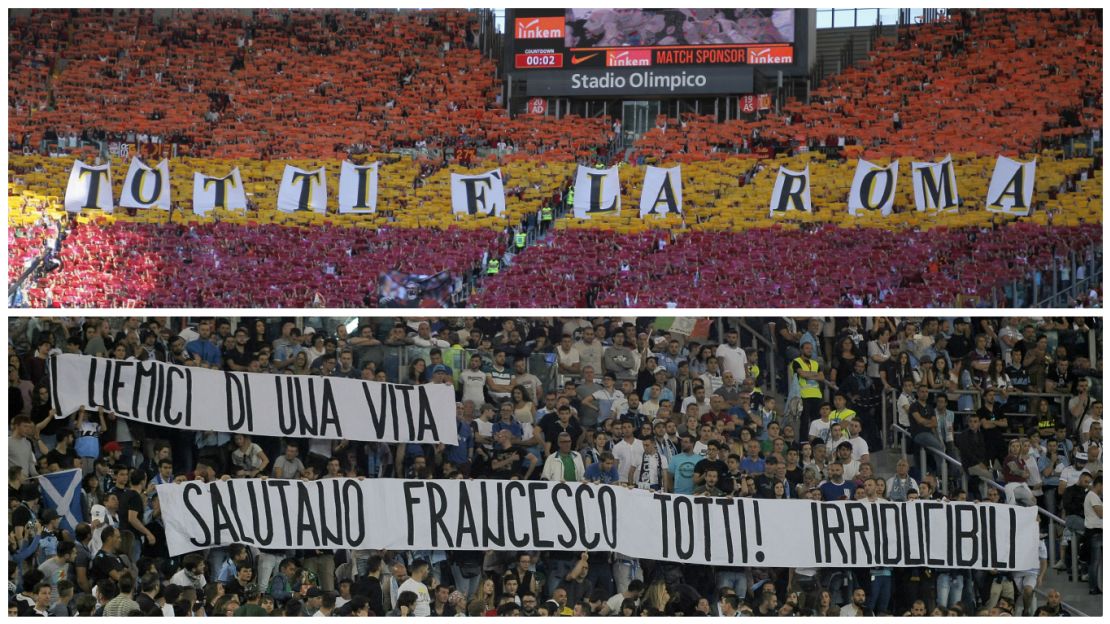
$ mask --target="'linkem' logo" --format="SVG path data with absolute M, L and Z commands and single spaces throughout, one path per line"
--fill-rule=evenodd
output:
M 563 17 L 537 17 L 535 18 L 516 18 L 514 31 L 516 39 L 548 39 L 563 38 L 565 31 L 565 22 Z
M 651 66 L 651 50 L 647 49 L 634 49 L 617 52 L 612 50 L 607 52 L 606 67 L 626 67 Z
M 748 64 L 793 64 L 793 48 L 749 48 L 748 53 Z

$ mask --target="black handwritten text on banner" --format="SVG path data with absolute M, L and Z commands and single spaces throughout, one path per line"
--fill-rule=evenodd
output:
M 232 543 L 283 549 L 337 548 L 483 550 L 612 550 L 631 557 L 697 564 L 776 567 L 917 566 L 1015 570 L 1031 569 L 1037 566 L 1037 528 L 1033 509 L 1003 505 L 925 501 L 911 503 L 782 501 L 673 495 L 595 484 L 480 480 L 331 479 L 313 482 L 237 479 L 206 484 L 198 481 L 157 486 L 171 555 Z
M 417 386 L 328 377 L 225 372 L 153 362 L 124 361 L 62 353 L 51 360 L 51 381 L 56 413 L 65 416 L 83 406 L 94 411 L 101 406 L 123 418 L 183 429 L 261 435 L 373 441 L 457 444 L 454 392 L 450 386 L 431 384 Z

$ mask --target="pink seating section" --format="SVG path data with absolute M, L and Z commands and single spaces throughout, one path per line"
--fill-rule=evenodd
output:
M 575 307 L 585 305 L 587 289 L 598 286 L 597 307 L 664 307 L 671 303 L 683 308 L 714 307 L 834 307 L 842 305 L 842 293 L 875 298 L 884 291 L 883 300 L 873 306 L 910 307 L 967 306 L 991 302 L 992 288 L 1000 290 L 1014 279 L 1022 279 L 1034 268 L 1043 270 L 1053 266 L 1052 249 L 1063 258 L 1070 249 L 1081 253 L 1101 239 L 1101 225 L 1050 228 L 1030 223 L 1016 223 L 1005 228 L 975 232 L 977 242 L 969 243 L 969 230 L 945 230 L 892 232 L 874 228 L 847 229 L 826 226 L 815 232 L 781 229 L 751 229 L 735 233 L 695 232 L 684 235 L 658 252 L 654 251 L 660 238 L 669 242 L 670 234 L 657 231 L 629 236 L 601 230 L 568 230 L 558 232 L 548 245 L 529 248 L 512 266 L 487 281 L 469 303 L 475 307 Z M 623 271 L 619 261 L 627 261 L 627 271 Z
M 464 276 L 480 264 L 484 250 L 499 248 L 497 231 L 386 229 L 375 231 L 327 226 L 309 229 L 272 225 L 205 224 L 191 228 L 121 222 L 106 228 L 94 223 L 77 227 L 68 238 L 61 258 L 66 268 L 43 279 L 27 293 L 30 306 L 97 307 L 309 307 L 318 292 L 328 307 L 363 307 L 366 294 L 376 293 L 379 275 L 393 270 L 430 274 L 446 270 Z M 27 253 L 26 249 L 13 248 L 13 259 Z M 31 239 L 19 239 L 23 247 L 34 245 Z

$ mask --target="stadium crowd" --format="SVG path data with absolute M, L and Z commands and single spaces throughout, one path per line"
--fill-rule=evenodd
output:
M 1066 518 L 1065 549 L 1078 548 L 1091 593 L 1101 592 L 1101 378 L 1088 356 L 1101 350 L 1101 326 L 1086 318 L 954 318 L 721 319 L 485 318 L 248 320 L 237 326 L 227 319 L 125 318 L 10 319 L 9 324 L 9 615 L 590 615 L 1064 615 L 1060 592 L 1043 586 L 1050 558 L 1042 538 L 1039 568 L 1016 572 L 927 568 L 717 568 L 627 558 L 615 552 L 277 551 L 233 545 L 169 558 L 156 484 L 253 476 L 310 480 L 340 477 L 467 478 L 588 481 L 706 496 L 878 500 L 953 499 L 1035 505 Z M 456 389 L 459 444 L 448 446 L 242 436 L 144 425 L 99 409 L 58 416 L 51 407 L 48 358 L 55 352 L 223 369 L 451 385 Z M 42 494 L 37 476 L 80 468 L 82 521 L 70 532 Z M 932 463 L 916 465 L 920 446 L 960 457 L 945 483 Z M 885 414 L 908 436 L 883 440 Z M 886 452 L 896 441 L 906 446 L 903 454 Z M 1041 521 L 1042 537 L 1058 528 Z
M 9 247 L 14 250 L 8 279 L 21 284 L 14 302 L 39 307 L 312 306 L 317 284 L 332 291 L 332 306 L 365 306 L 378 284 L 380 255 L 363 251 L 364 228 L 376 230 L 404 249 L 436 245 L 389 267 L 423 276 L 446 271 L 462 283 L 451 305 L 681 307 L 763 304 L 770 272 L 777 301 L 798 307 L 1056 306 L 1098 307 L 1102 296 L 1097 286 L 1046 293 L 1057 270 L 1061 284 L 1078 284 L 1100 272 L 1101 214 L 1101 14 L 1096 10 L 952 10 L 939 22 L 899 28 L 895 38 L 877 37 L 868 58 L 822 81 L 805 99 L 783 101 L 780 110 L 724 120 L 701 115 L 664 116 L 625 149 L 615 149 L 614 118 L 509 112 L 489 43 L 489 11 L 121 10 L 69 10 L 13 12 L 9 127 Z M 209 175 L 240 166 L 250 187 L 247 214 L 190 215 L 182 198 L 191 178 L 179 177 L 170 216 L 151 210 L 67 216 L 60 204 L 72 158 L 109 163 L 120 172 L 135 153 L 150 161 L 172 156 L 175 173 L 192 167 Z M 636 205 L 643 165 L 684 165 L 684 212 L 646 220 L 626 208 L 624 215 L 539 222 L 545 208 L 559 210 L 575 164 L 623 163 L 623 205 Z M 378 215 L 276 214 L 272 184 L 286 160 L 301 159 L 311 168 L 366 158 L 384 162 Z M 845 197 L 858 157 L 879 163 L 938 160 L 950 154 L 958 171 L 961 210 L 939 215 L 913 210 L 911 184 L 901 183 L 893 215 L 848 216 Z M 1016 223 L 981 209 L 991 164 L 1000 153 L 1039 162 L 1032 214 Z M 507 219 L 455 218 L 449 207 L 450 172 L 497 167 L 509 177 Z M 767 204 L 779 165 L 795 170 L 812 167 L 814 212 L 769 217 Z M 840 253 L 848 236 L 899 260 L 892 273 L 858 263 L 845 268 L 812 259 Z M 559 289 L 533 279 L 537 268 L 552 272 L 580 253 L 598 258 L 591 265 L 559 274 Z M 287 272 L 258 271 L 255 264 L 303 248 L 313 250 Z M 680 293 L 657 286 L 685 273 L 694 260 L 699 287 Z M 64 219 L 72 236 L 58 245 L 51 233 Z M 1008 98 L 1015 93 L 1053 93 L 1051 98 Z M 509 246 L 521 234 L 528 244 Z

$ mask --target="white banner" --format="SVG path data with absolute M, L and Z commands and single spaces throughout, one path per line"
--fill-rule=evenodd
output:
M 770 206 L 770 215 L 783 214 L 791 210 L 798 210 L 806 212 L 812 212 L 809 172 L 808 164 L 803 172 L 793 171 L 780 166 L 773 191 Z
M 589 168 L 579 165 L 577 169 L 574 191 L 574 214 L 576 218 L 585 219 L 592 213 L 616 211 L 620 213 L 621 203 L 619 175 L 617 166 L 606 169 Z
M 342 161 L 339 185 L 339 213 L 376 213 L 379 162 L 375 162 L 367 165 L 356 165 L 348 161 Z
M 682 205 L 682 181 L 680 165 L 672 168 L 663 168 L 648 166 L 646 170 L 641 194 L 640 213 L 641 218 L 653 213 L 663 215 L 673 212 L 681 214 L 683 212 Z
M 94 166 L 88 165 L 79 160 L 75 160 L 68 182 L 64 202 L 64 207 L 67 212 L 74 213 L 80 212 L 84 209 L 96 208 L 108 213 L 112 213 L 114 209 L 109 164 Z
M 476 214 L 501 216 L 505 210 L 506 205 L 503 178 L 500 169 L 494 169 L 481 174 L 470 175 L 451 173 L 452 210 L 453 214 L 465 214 L 472 215 Z
M 917 211 L 935 211 L 940 212 L 957 211 L 960 203 L 954 167 L 949 153 L 945 159 L 937 163 L 912 162 L 912 171 L 915 205 Z
M 1030 214 L 1033 196 L 1036 166 L 1036 159 L 1029 162 L 1021 162 L 999 155 L 990 183 L 986 203 L 986 210 L 1020 216 L 1026 216 Z
M 72 354 L 55 355 L 50 363 L 55 412 L 60 415 L 70 415 L 82 406 L 94 411 L 99 407 L 126 419 L 182 429 L 321 439 L 457 444 L 454 389 L 449 385 L 427 384 L 417 386 L 318 376 L 227 372 L 155 362 L 123 361 Z
M 1036 569 L 1038 536 L 1034 508 L 994 504 L 921 502 L 829 502 L 676 495 L 605 485 L 540 481 L 357 479 L 336 478 L 313 481 L 242 479 L 205 483 L 198 481 L 158 486 L 170 556 L 236 542 L 271 549 L 516 550 L 614 551 L 630 557 L 704 565 L 771 567 L 917 567 L 1022 570 Z
M 898 161 L 894 160 L 885 168 L 860 158 L 859 160 L 851 188 L 848 203 L 849 214 L 853 216 L 877 210 L 884 216 L 889 216 L 892 212 L 897 183 L 898 169 Z
M 228 175 L 221 177 L 214 177 L 195 172 L 193 190 L 193 209 L 195 214 L 203 216 L 213 209 L 218 208 L 229 210 L 247 210 L 247 204 L 245 191 L 239 170 L 236 166 Z
M 169 211 L 171 207 L 171 192 L 169 168 L 168 160 L 164 159 L 153 168 L 149 167 L 137 157 L 133 157 L 122 188 L 119 206 L 125 208 L 155 208 Z
M 277 200 L 277 209 L 284 212 L 311 211 L 319 213 L 326 213 L 327 205 L 326 169 L 322 167 L 315 171 L 305 171 L 286 164 L 283 174 Z

